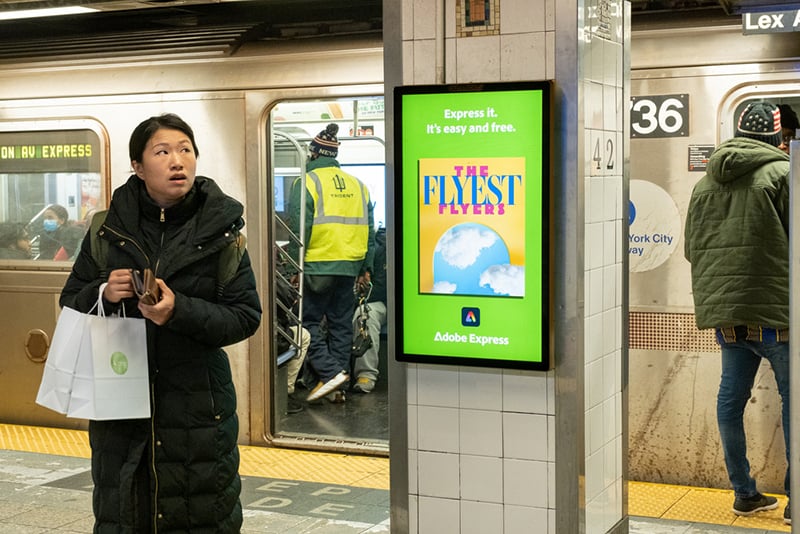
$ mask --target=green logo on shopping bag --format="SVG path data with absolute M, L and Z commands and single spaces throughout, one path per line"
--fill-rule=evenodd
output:
M 112 370 L 117 374 L 122 375 L 126 373 L 128 369 L 128 360 L 125 354 L 121 352 L 114 352 L 111 356 L 110 362 Z

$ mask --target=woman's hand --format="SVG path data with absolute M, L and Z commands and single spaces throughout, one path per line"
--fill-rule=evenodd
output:
M 131 269 L 115 269 L 110 272 L 108 280 L 103 293 L 103 298 L 107 301 L 113 303 L 119 303 L 122 299 L 134 297 Z
M 174 312 L 175 295 L 162 279 L 158 278 L 156 280 L 160 289 L 160 299 L 155 305 L 147 305 L 140 301 L 138 307 L 143 316 L 158 325 L 164 325 L 170 319 Z

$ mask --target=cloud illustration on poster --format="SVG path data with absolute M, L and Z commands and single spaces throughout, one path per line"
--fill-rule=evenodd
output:
M 523 266 L 509 265 L 496 265 L 491 267 L 482 273 L 480 277 L 480 286 L 491 288 L 494 294 L 507 296 L 524 297 L 524 281 L 525 271 Z
M 450 228 L 441 236 L 434 249 L 433 264 L 434 292 L 465 295 L 488 295 L 509 294 L 504 292 L 508 285 L 509 275 L 501 267 L 509 267 L 510 261 L 508 247 L 497 232 L 482 224 L 470 222 L 456 225 Z M 503 288 L 498 293 L 497 288 Z

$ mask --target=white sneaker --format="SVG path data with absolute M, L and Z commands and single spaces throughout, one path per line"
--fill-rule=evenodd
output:
M 313 401 L 323 397 L 330 393 L 349 380 L 349 375 L 343 371 L 341 371 L 328 381 L 320 384 L 311 391 L 307 398 L 307 401 Z

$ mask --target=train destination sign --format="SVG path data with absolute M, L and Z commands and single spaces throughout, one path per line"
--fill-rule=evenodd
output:
M 97 172 L 100 166 L 100 140 L 95 132 L 87 130 L 65 130 L 16 132 L 0 132 L 0 172 L 6 173 L 35 171 L 40 172 Z
M 800 9 L 795 10 L 789 10 L 769 12 L 751 13 L 745 13 L 742 17 L 743 34 L 758 34 L 788 32 L 795 32 L 800 31 Z
M 395 88 L 396 221 L 398 349 L 396 358 L 401 361 L 545 370 L 549 368 L 550 290 L 550 140 L 551 82 L 518 82 L 468 85 L 408 86 Z

